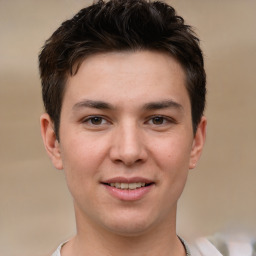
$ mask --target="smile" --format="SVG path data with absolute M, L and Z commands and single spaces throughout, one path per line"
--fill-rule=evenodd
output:
M 112 187 L 113 187 L 124 190 L 133 190 L 139 188 L 144 187 L 149 184 L 147 184 L 143 182 L 133 183 L 117 183 L 119 182 L 107 184 L 108 185 Z
M 105 186 L 105 188 L 108 193 L 115 198 L 124 201 L 134 201 L 139 200 L 145 197 L 155 186 L 155 182 L 152 181 L 141 177 L 126 178 L 122 177 L 116 177 L 105 181 L 100 183 Z

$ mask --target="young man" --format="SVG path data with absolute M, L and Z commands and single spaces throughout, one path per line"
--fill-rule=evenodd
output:
M 148 255 L 175 256 L 190 255 L 189 250 L 182 239 L 176 235 L 176 216 L 177 202 L 183 190 L 189 170 L 194 168 L 201 154 L 205 139 L 206 120 L 203 114 L 205 103 L 206 81 L 202 53 L 199 46 L 199 41 L 189 26 L 177 15 L 172 7 L 160 2 L 149 2 L 142 0 L 114 0 L 107 2 L 100 1 L 82 10 L 70 20 L 65 21 L 46 42 L 39 57 L 42 91 L 46 113 L 41 116 L 41 131 L 46 150 L 56 168 L 64 170 L 68 187 L 73 196 L 77 227 L 77 235 L 60 247 L 53 255 L 70 256 L 117 256 Z

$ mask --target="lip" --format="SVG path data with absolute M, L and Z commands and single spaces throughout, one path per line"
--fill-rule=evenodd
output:
M 151 180 L 143 177 L 134 177 L 126 178 L 128 177 L 123 177 L 119 176 L 121 177 L 116 177 L 102 181 L 101 183 L 138 183 L 140 182 L 150 184 L 148 183 L 153 183 L 155 182 Z
M 141 199 L 145 197 L 153 188 L 155 184 L 153 181 L 146 178 L 140 177 L 133 177 L 129 178 L 123 177 L 116 177 L 109 179 L 105 180 L 101 183 L 105 188 L 108 193 L 113 197 L 119 200 L 124 201 L 136 201 Z M 147 186 L 138 188 L 133 190 L 125 189 L 121 189 L 107 185 L 110 183 L 139 183 L 139 182 L 148 184 Z

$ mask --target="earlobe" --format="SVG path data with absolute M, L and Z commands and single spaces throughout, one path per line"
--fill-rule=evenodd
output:
M 52 161 L 52 162 L 55 167 L 56 168 L 60 170 L 63 169 L 62 159 L 61 156 L 60 145 L 56 137 L 56 135 L 54 129 L 54 125 L 51 119 L 47 113 L 45 113 L 41 116 L 40 120 L 41 128 L 41 133 L 46 151 Z
M 205 117 L 203 116 L 197 128 L 196 134 L 195 134 L 192 147 L 190 158 L 189 169 L 194 169 L 201 155 L 205 141 L 206 137 L 206 129 L 207 121 Z

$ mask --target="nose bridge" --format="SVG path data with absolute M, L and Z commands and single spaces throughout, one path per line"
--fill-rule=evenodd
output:
M 111 150 L 112 152 L 112 159 L 115 161 L 122 162 L 126 165 L 131 165 L 138 162 L 145 160 L 146 156 L 145 146 L 143 141 L 142 134 L 140 130 L 140 128 L 136 123 L 136 122 L 130 120 L 122 123 L 115 130 L 115 132 Z

